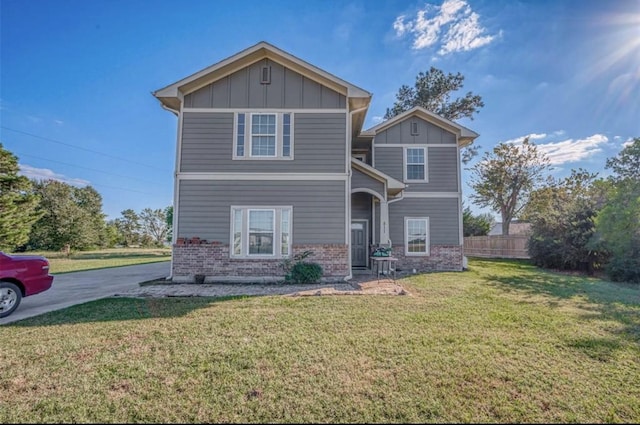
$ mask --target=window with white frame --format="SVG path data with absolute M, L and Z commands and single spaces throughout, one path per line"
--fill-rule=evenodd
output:
M 422 147 L 407 147 L 404 151 L 404 181 L 414 181 L 427 182 L 427 167 L 426 148 Z
M 422 218 L 406 218 L 405 219 L 405 255 L 429 255 L 429 218 L 424 217 Z
M 235 113 L 234 142 L 233 159 L 293 159 L 293 118 L 291 113 Z
M 263 257 L 274 258 L 281 258 L 289 256 L 291 252 L 292 207 L 231 207 L 231 246 L 231 256 L 241 258 Z

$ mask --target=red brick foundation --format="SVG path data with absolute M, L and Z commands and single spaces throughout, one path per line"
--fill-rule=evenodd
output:
M 282 259 L 234 259 L 229 257 L 229 245 L 213 243 L 193 244 L 173 245 L 172 277 L 174 281 L 193 282 L 196 274 L 205 275 L 208 282 L 218 281 L 239 282 L 270 282 L 283 281 L 284 271 L 280 265 Z M 315 253 L 304 261 L 319 263 L 323 269 L 322 281 L 340 281 L 350 274 L 348 259 L 348 250 L 347 245 L 339 244 L 311 244 L 307 245 L 293 245 L 293 255 L 309 250 Z
M 394 248 L 392 255 L 398 259 L 396 267 L 404 272 L 410 272 L 415 268 L 417 272 L 440 271 L 462 271 L 463 265 L 463 246 L 450 246 L 430 245 L 430 256 L 406 256 L 404 253 L 404 247 L 398 247 Z

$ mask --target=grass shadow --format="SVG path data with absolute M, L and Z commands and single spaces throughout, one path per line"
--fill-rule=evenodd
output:
M 487 284 L 498 287 L 506 293 L 513 292 L 529 294 L 535 302 L 540 302 L 538 295 L 542 295 L 548 298 L 547 305 L 552 308 L 561 307 L 563 300 L 575 300 L 580 301 L 580 308 L 588 312 L 581 316 L 586 320 L 614 320 L 624 326 L 623 332 L 632 337 L 635 341 L 640 342 L 640 285 L 616 283 L 592 277 L 569 275 L 540 269 L 525 260 L 502 260 L 474 259 L 473 264 L 473 271 Z
M 185 316 L 191 312 L 203 308 L 207 308 L 215 304 L 235 300 L 250 298 L 250 296 L 241 296 L 209 297 L 180 297 L 158 298 L 145 298 L 111 297 L 93 301 L 46 313 L 3 325 L 3 327 L 33 327 L 67 325 L 102 322 L 138 320 L 161 318 L 176 318 Z

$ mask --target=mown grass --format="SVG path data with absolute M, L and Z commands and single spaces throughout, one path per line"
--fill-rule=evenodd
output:
M 169 261 L 171 258 L 171 248 L 122 248 L 120 249 L 110 249 L 87 251 L 74 251 L 68 257 L 64 252 L 54 251 L 48 251 L 28 252 L 23 254 L 44 256 L 50 261 L 50 274 L 56 274 L 87 270 L 133 265 L 140 264 L 164 261 Z
M 453 422 L 547 423 L 570 422 L 640 422 L 640 289 L 599 280 L 542 272 L 522 261 L 471 260 L 468 272 L 418 275 L 401 281 L 411 296 L 234 297 L 230 298 L 108 299 L 81 305 L 0 327 L 0 422 L 249 422 L 253 423 L 336 422 L 362 423 Z

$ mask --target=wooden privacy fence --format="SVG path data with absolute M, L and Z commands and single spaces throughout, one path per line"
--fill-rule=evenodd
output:
M 496 235 L 492 236 L 473 236 L 464 238 L 464 256 L 492 258 L 521 258 L 525 259 L 530 258 L 526 248 L 526 244 L 528 239 L 527 235 Z

